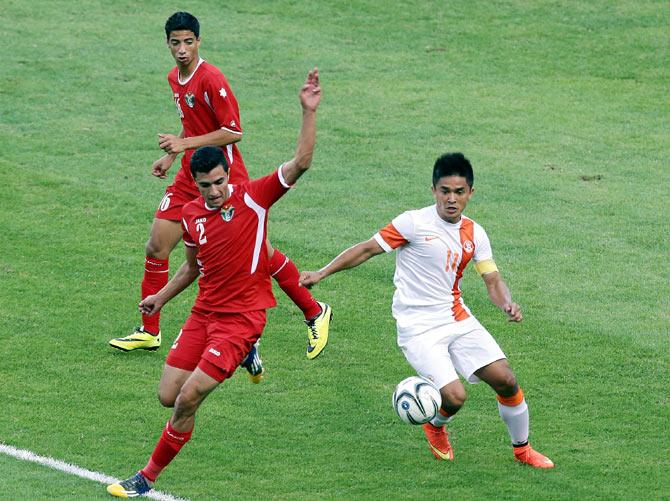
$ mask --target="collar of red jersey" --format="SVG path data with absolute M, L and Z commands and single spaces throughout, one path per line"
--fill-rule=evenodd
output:
M 189 75 L 186 79 L 182 80 L 178 69 L 177 74 L 177 79 L 179 84 L 182 85 L 186 85 L 192 78 L 202 63 L 206 62 L 205 61 L 204 59 L 200 57 L 197 65 L 193 72 Z

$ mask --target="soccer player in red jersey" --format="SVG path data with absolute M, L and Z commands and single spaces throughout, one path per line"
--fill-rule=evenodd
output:
M 157 293 L 168 281 L 169 255 L 182 237 L 180 222 L 184 205 L 198 197 L 199 193 L 189 169 L 190 158 L 197 148 L 208 145 L 221 147 L 225 155 L 231 183 L 236 184 L 248 180 L 248 174 L 237 144 L 242 138 L 238 103 L 225 77 L 218 68 L 199 57 L 200 29 L 198 19 L 186 12 L 177 12 L 168 19 L 165 25 L 168 46 L 177 65 L 167 75 L 182 126 L 180 135 L 159 134 L 159 146 L 167 153 L 152 164 L 152 175 L 164 179 L 178 154 L 183 153 L 180 168 L 157 208 L 146 249 L 145 270 L 141 288 L 141 298 Z M 327 343 L 329 326 L 332 314 L 330 306 L 316 301 L 308 290 L 299 284 L 299 273 L 294 263 L 277 249 L 273 248 L 266 242 L 271 274 L 282 289 L 303 312 L 307 326 L 307 357 L 312 359 L 319 355 Z M 160 314 L 151 316 L 142 313 L 142 324 L 131 335 L 110 340 L 110 346 L 125 351 L 138 349 L 157 350 L 161 345 Z
M 190 438 L 193 431 L 196 411 L 208 395 L 221 383 L 232 375 L 260 337 L 266 321 L 266 310 L 276 305 L 270 281 L 271 269 L 266 240 L 269 208 L 292 186 L 311 164 L 316 135 L 316 112 L 321 96 L 318 71 L 315 67 L 309 74 L 300 91 L 302 122 L 294 157 L 266 177 L 236 184 L 230 183 L 228 160 L 221 149 L 209 146 L 197 149 L 190 161 L 190 169 L 201 196 L 184 207 L 182 211 L 183 236 L 186 247 L 186 260 L 174 276 L 157 294 L 146 297 L 139 305 L 144 314 L 152 315 L 199 277 L 199 291 L 192 311 L 168 354 L 159 388 L 159 399 L 163 405 L 174 409 L 146 466 L 127 480 L 109 485 L 107 491 L 116 497 L 131 497 L 149 492 L 158 476 Z

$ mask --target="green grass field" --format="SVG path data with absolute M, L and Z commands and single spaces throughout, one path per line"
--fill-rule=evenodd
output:
M 164 347 L 157 353 L 120 353 L 107 346 L 109 338 L 126 335 L 140 321 L 136 309 L 148 227 L 167 183 L 150 176 L 150 164 L 160 155 L 155 134 L 180 130 L 165 76 L 174 63 L 164 41 L 163 23 L 176 8 L 189 10 L 202 20 L 201 55 L 224 70 L 239 100 L 245 136 L 240 146 L 252 176 L 264 174 L 292 155 L 299 124 L 298 87 L 312 64 L 320 67 L 323 91 L 314 167 L 271 213 L 270 239 L 303 269 L 319 268 L 346 246 L 367 238 L 402 211 L 431 204 L 430 179 L 433 160 L 445 151 L 463 151 L 475 166 L 476 192 L 466 213 L 488 229 L 497 263 L 526 315 L 523 324 L 511 326 L 488 300 L 482 282 L 471 269 L 462 283 L 465 301 L 507 352 L 531 409 L 531 441 L 558 464 L 553 471 L 535 471 L 513 463 L 507 434 L 488 386 L 468 386 L 469 400 L 451 427 L 457 461 L 451 464 L 433 461 L 420 429 L 403 424 L 393 413 L 389 399 L 396 383 L 412 373 L 395 344 L 395 327 L 390 311 L 394 258 L 387 255 L 323 282 L 315 290 L 316 297 L 331 304 L 335 313 L 329 348 L 316 361 L 307 361 L 301 314 L 280 291 L 263 338 L 262 351 L 268 373 L 263 383 L 253 387 L 241 372 L 215 392 L 200 410 L 193 439 L 159 479 L 157 489 L 188 499 L 566 499 L 670 499 L 669 376 L 668 168 L 670 117 L 670 10 L 664 1 L 408 2 L 361 1 L 192 3 L 4 0 L 0 14 L 6 38 L 0 92 L 0 413 L 0 442 L 123 479 L 144 465 L 169 414 L 154 397 L 165 354 L 188 313 L 196 288 L 188 290 L 163 310 Z M 107 499 L 103 485 L 0 454 L 0 499 Z M 183 257 L 178 246 L 170 267 L 175 270 Z

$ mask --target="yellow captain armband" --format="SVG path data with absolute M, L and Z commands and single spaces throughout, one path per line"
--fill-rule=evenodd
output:
M 483 275 L 488 273 L 497 272 L 498 269 L 494 260 L 493 259 L 490 259 L 475 263 L 475 268 L 479 275 Z

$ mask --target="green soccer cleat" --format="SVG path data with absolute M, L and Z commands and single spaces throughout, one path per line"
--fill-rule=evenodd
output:
M 310 320 L 305 321 L 308 328 L 307 331 L 308 342 L 306 355 L 308 359 L 314 359 L 321 353 L 326 346 L 328 341 L 329 327 L 332 316 L 332 311 L 329 305 L 321 302 L 317 302 L 321 308 L 321 313 L 317 316 Z
M 154 335 L 148 332 L 144 331 L 143 327 L 137 327 L 132 334 L 126 337 L 113 339 L 109 341 L 110 346 L 126 352 L 132 351 L 138 349 L 153 351 L 158 350 L 161 344 L 161 333 Z
M 120 482 L 108 485 L 107 488 L 108 493 L 115 497 L 126 498 L 139 496 L 148 493 L 153 487 L 153 483 L 151 482 L 139 472 L 136 475 Z

